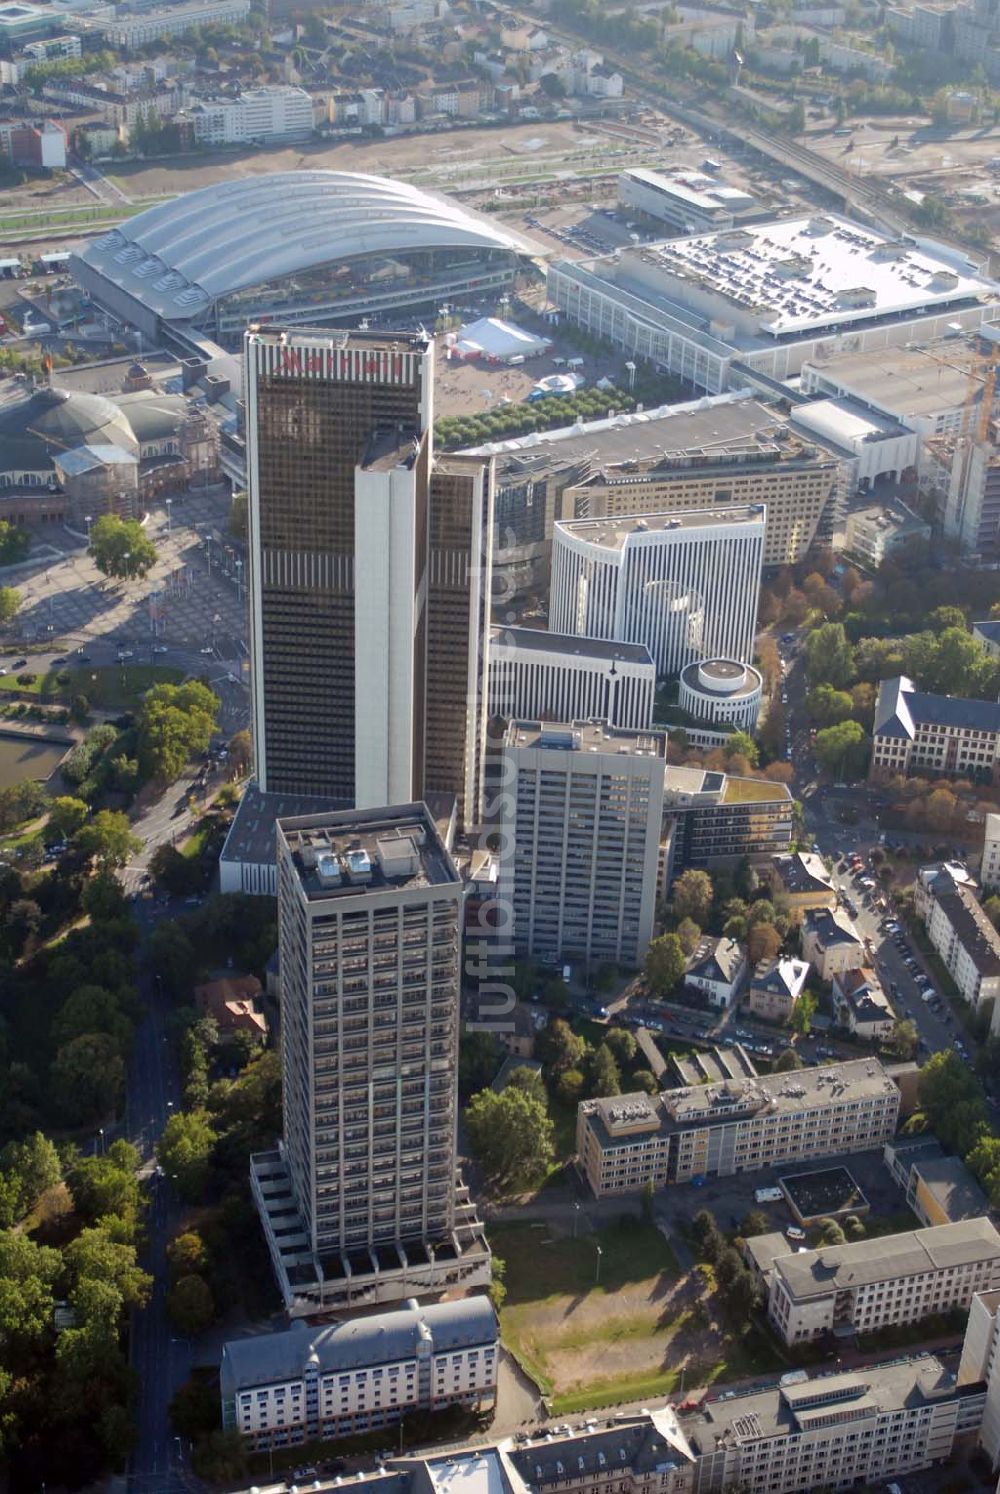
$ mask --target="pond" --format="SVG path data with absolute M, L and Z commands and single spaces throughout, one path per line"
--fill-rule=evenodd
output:
M 27 778 L 45 781 L 50 776 L 67 751 L 67 745 L 38 739 L 9 736 L 0 733 L 0 789 L 6 789 Z

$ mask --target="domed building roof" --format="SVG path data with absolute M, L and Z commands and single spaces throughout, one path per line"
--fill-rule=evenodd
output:
M 49 388 L 37 391 L 19 410 L 23 431 L 42 439 L 51 452 L 68 450 L 87 444 L 116 445 L 133 455 L 138 455 L 139 445 L 125 412 L 117 405 L 102 395 Z

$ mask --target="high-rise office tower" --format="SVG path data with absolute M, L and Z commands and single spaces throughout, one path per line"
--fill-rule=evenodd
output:
M 733 504 L 710 509 L 556 523 L 553 536 L 550 625 L 557 632 L 646 644 L 660 677 L 676 674 L 695 659 L 720 657 L 747 663 L 752 660 L 764 550 L 765 512 L 764 504 Z
M 482 821 L 482 781 L 488 701 L 494 478 L 492 458 L 452 455 L 434 459 L 430 484 L 428 585 L 427 596 L 426 714 L 423 792 L 456 795 L 458 824 L 467 831 Z
M 283 1141 L 278 1150 L 253 1158 L 252 1184 L 287 1310 L 298 1315 L 487 1283 L 490 1278 L 490 1251 L 456 1171 L 457 1074 L 463 885 L 427 807 L 414 804 L 283 819 L 278 822 L 278 907 L 282 991 Z
M 666 734 L 612 728 L 600 721 L 553 724 L 513 721 L 503 742 L 507 769 L 502 799 L 499 899 L 511 912 L 515 949 L 545 962 L 580 961 L 590 967 L 605 962 L 630 966 L 640 964 L 652 935 L 660 866 L 666 745 Z
M 411 455 L 427 441 L 432 418 L 432 346 L 425 335 L 280 330 L 251 328 L 245 338 L 245 363 L 254 747 L 257 781 L 265 791 L 324 795 L 354 803 L 356 784 L 356 660 L 370 646 L 365 631 L 375 607 L 386 609 L 385 579 L 394 562 L 416 564 L 417 549 L 397 511 L 408 505 L 413 529 L 425 522 L 426 488 L 415 480 L 426 467 L 426 454 Z M 371 442 L 392 439 L 408 452 L 407 480 L 395 480 Z M 366 541 L 376 534 L 383 545 L 391 527 L 393 541 L 408 540 L 408 554 L 390 557 Z
M 424 334 L 282 330 L 270 327 L 246 333 L 245 362 L 254 746 L 258 785 L 267 792 L 320 795 L 358 806 L 411 801 L 429 791 L 452 792 L 458 801 L 460 823 L 477 819 L 492 544 L 492 464 L 481 459 L 446 458 L 434 464 L 432 451 L 433 345 Z

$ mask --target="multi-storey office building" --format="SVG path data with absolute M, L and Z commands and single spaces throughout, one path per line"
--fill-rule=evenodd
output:
M 387 628 L 389 577 L 410 613 L 426 579 L 417 552 L 417 532 L 425 533 L 432 410 L 432 345 L 425 335 L 250 330 L 245 341 L 253 720 L 256 775 L 264 791 L 323 794 L 353 803 L 356 789 L 356 666 L 361 653 L 369 669 Z M 377 433 L 394 433 L 398 447 L 410 440 L 405 478 L 390 467 L 366 473 L 357 492 L 356 471 Z M 379 488 L 378 504 L 357 523 L 358 504 L 375 497 L 367 488 Z
M 387 809 L 310 815 L 278 821 L 278 898 L 282 1012 L 283 1138 L 278 1150 L 253 1159 L 252 1183 L 286 1308 L 295 1316 L 345 1306 L 396 1301 L 422 1292 L 489 1282 L 490 1254 L 478 1222 L 456 1177 L 456 1130 L 459 973 L 463 894 L 461 879 L 425 805 L 411 804 Z
M 792 840 L 793 801 L 788 786 L 755 779 L 732 776 L 718 771 L 670 765 L 666 770 L 664 784 L 665 832 L 667 847 L 665 880 L 669 883 L 685 869 L 734 865 L 745 856 L 760 862 L 787 848 Z
M 896 1130 L 901 1093 L 877 1060 L 862 1058 L 818 1069 L 667 1091 L 657 1096 L 635 1094 L 583 1101 L 578 1108 L 576 1137 L 579 1166 L 597 1197 L 640 1190 L 649 1180 L 656 1186 L 710 1176 L 729 1176 L 786 1161 L 823 1157 L 884 1146 Z
M 365 1494 L 473 1494 L 482 1488 L 515 1494 L 719 1494 L 739 1487 L 751 1494 L 810 1494 L 821 1487 L 880 1486 L 898 1476 L 942 1465 L 956 1452 L 970 1449 L 981 1428 L 984 1447 L 991 1427 L 1000 1427 L 1000 1375 L 982 1379 L 992 1361 L 979 1350 L 997 1313 L 996 1293 L 984 1297 L 984 1329 L 969 1356 L 967 1376 L 957 1378 L 930 1354 L 869 1366 L 844 1374 L 814 1376 L 798 1384 L 708 1393 L 692 1412 L 679 1414 L 669 1403 L 650 1410 L 590 1419 L 576 1430 L 548 1425 L 497 1443 L 390 1459 L 377 1469 L 351 1478 Z
M 431 448 L 433 353 L 424 334 L 276 330 L 271 327 L 246 334 L 246 370 L 253 718 L 256 777 L 264 792 L 320 795 L 347 803 L 385 805 L 440 790 L 455 794 L 462 818 L 478 819 L 477 777 L 482 750 L 492 535 L 492 467 L 487 459 L 448 458 L 434 467 Z
M 676 674 L 696 658 L 724 658 L 744 663 L 752 659 L 764 546 L 765 516 L 764 505 L 731 505 L 723 509 L 646 515 L 626 520 L 575 520 L 554 527 L 550 616 L 553 628 L 562 633 L 646 643 L 660 676 Z
M 773 1263 L 768 1301 L 768 1316 L 781 1339 L 789 1345 L 842 1329 L 860 1333 L 917 1322 L 923 1318 L 969 1306 L 975 1293 L 1000 1288 L 1000 1236 L 986 1217 L 879 1238 L 779 1256 Z
M 312 1332 L 302 1322 L 285 1331 L 232 1340 L 223 1346 L 220 1377 L 223 1428 L 238 1431 L 249 1449 L 258 1450 L 355 1435 L 397 1423 L 407 1412 L 437 1410 L 456 1405 L 481 1410 L 495 1401 L 499 1352 L 499 1330 L 495 1312 L 487 1296 L 477 1296 L 419 1307 L 414 1301 L 397 1311 L 353 1318 Z
M 1000 760 L 1000 703 L 919 692 L 905 675 L 881 681 L 876 704 L 869 778 L 877 781 L 918 771 L 927 774 L 968 777 L 987 781 L 996 774 Z
M 451 455 L 435 458 L 431 469 L 428 526 L 428 581 L 426 613 L 424 792 L 455 795 L 458 825 L 468 831 L 482 819 L 481 788 L 486 733 L 493 532 L 493 467 L 490 459 Z
M 614 727 L 638 731 L 649 729 L 653 716 L 656 682 L 655 668 L 646 645 L 559 634 L 522 627 L 503 627 L 491 631 L 489 683 L 490 715 L 509 719 L 563 721 L 602 719 Z
M 930 1356 L 865 1367 L 852 1372 L 814 1377 L 802 1383 L 713 1399 L 692 1417 L 680 1421 L 696 1459 L 694 1494 L 720 1494 L 737 1487 L 751 1494 L 808 1494 L 821 1488 L 880 1487 L 890 1478 L 942 1464 L 966 1438 L 970 1443 L 981 1425 L 986 1397 L 981 1383 L 958 1387 L 953 1376 L 937 1359 Z
M 557 724 L 512 721 L 504 740 L 504 785 L 502 797 L 499 901 L 511 910 L 516 950 L 545 961 L 580 960 L 588 966 L 605 962 L 634 966 L 641 961 L 652 934 L 659 875 L 666 737 L 661 733 L 640 733 L 611 728 L 604 722 Z

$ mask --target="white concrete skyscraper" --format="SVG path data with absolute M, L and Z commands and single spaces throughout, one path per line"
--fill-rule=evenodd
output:
M 747 664 L 752 659 L 764 549 L 765 511 L 763 504 L 744 505 L 606 519 L 561 521 L 554 526 L 549 622 L 555 632 L 647 645 L 659 677 L 674 675 L 695 659 L 721 657 Z

